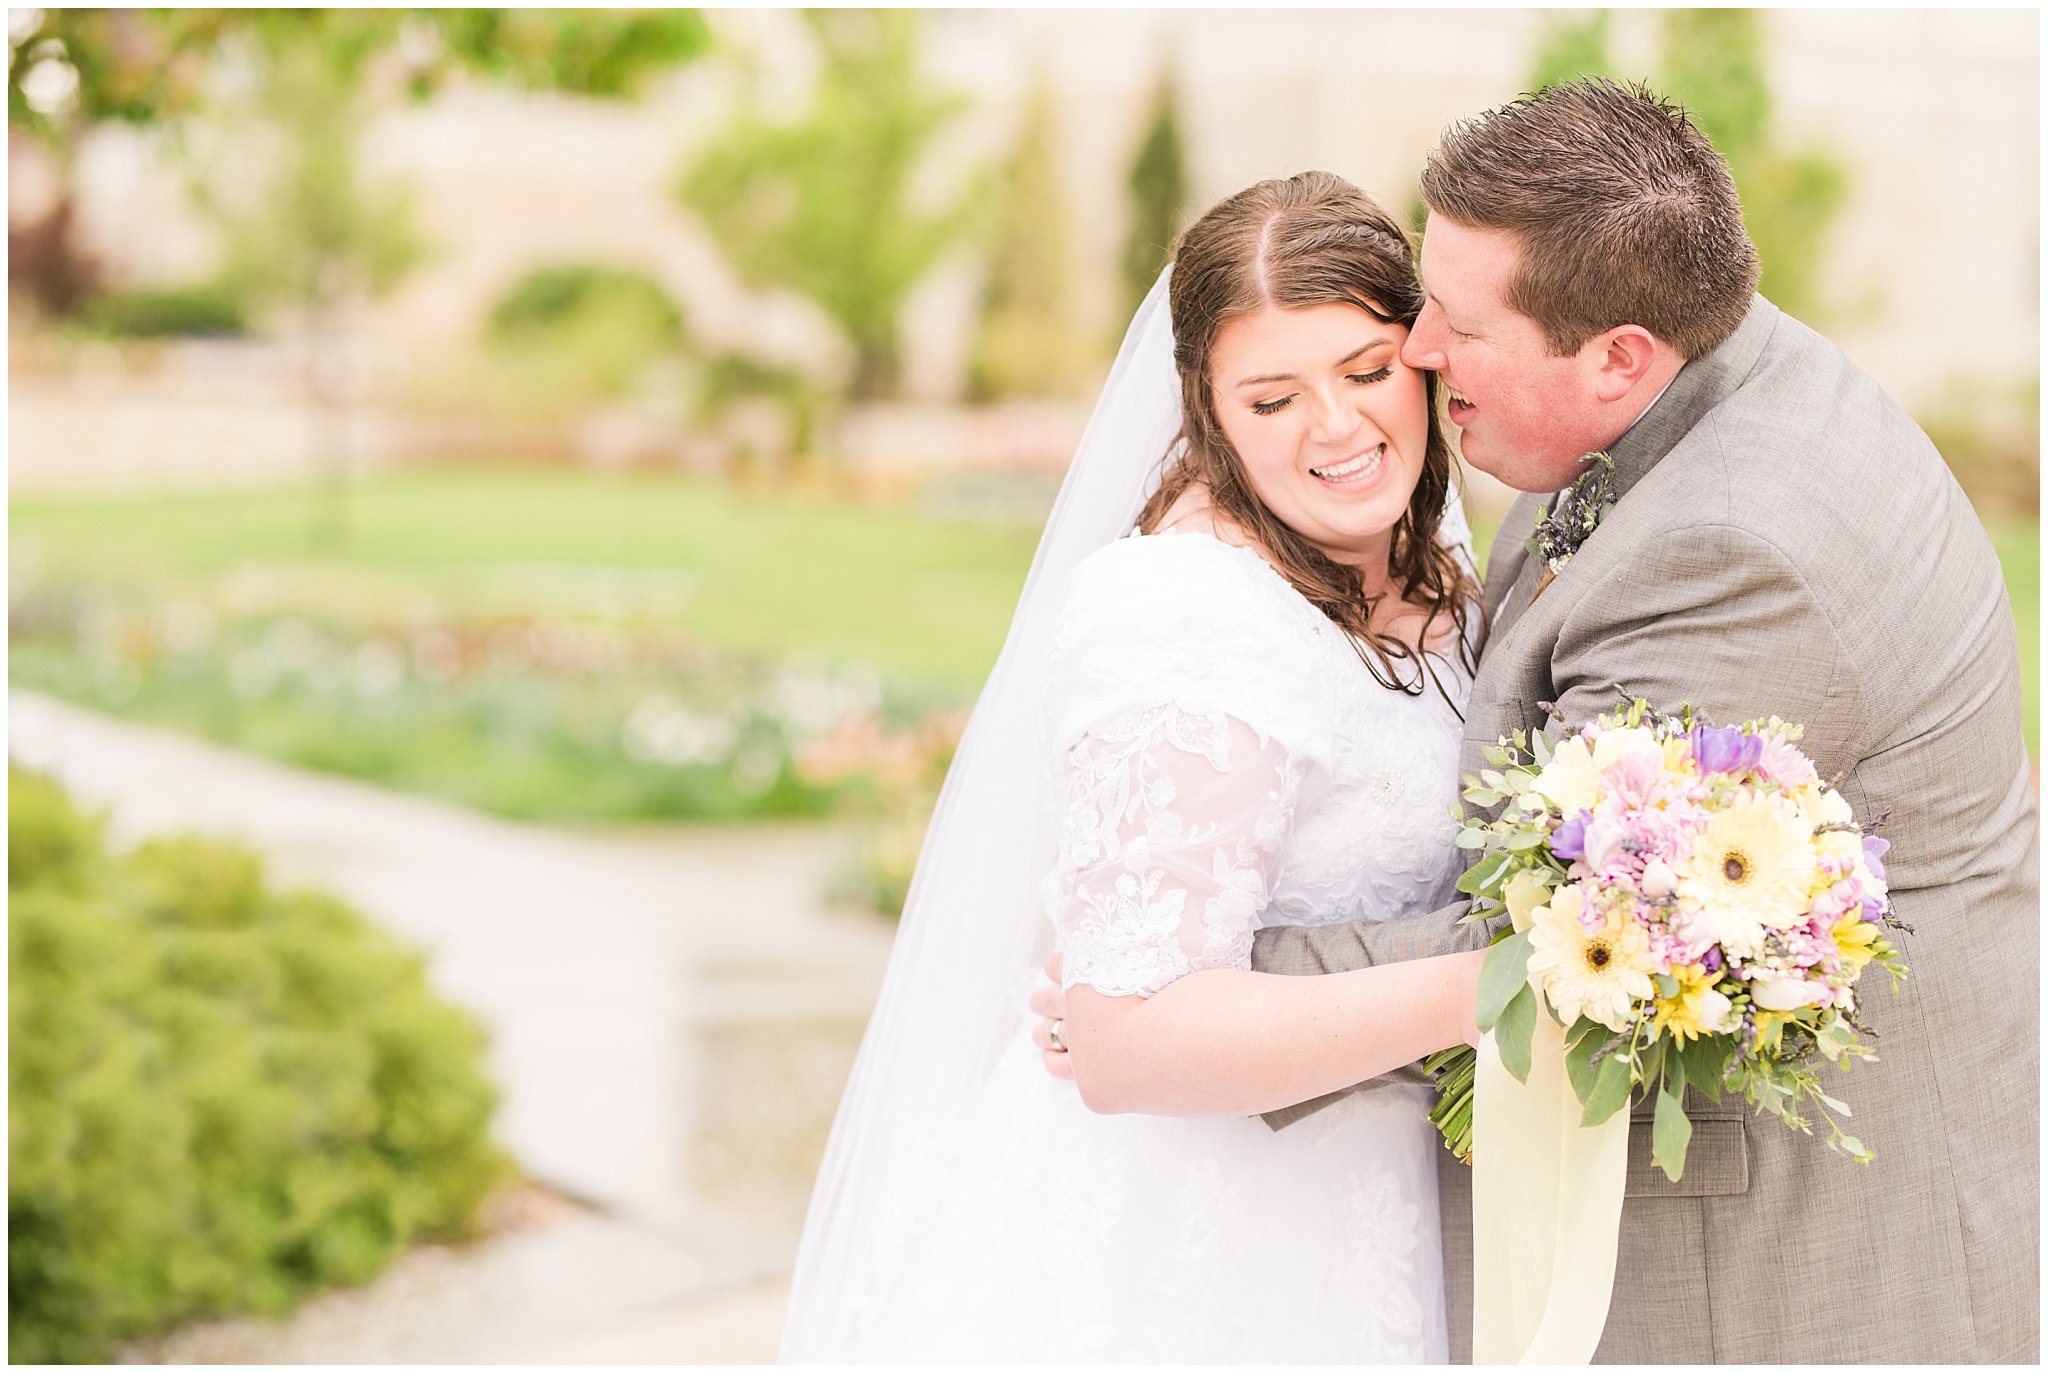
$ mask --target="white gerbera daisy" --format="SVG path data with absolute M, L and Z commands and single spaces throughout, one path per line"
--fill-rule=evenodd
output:
M 1636 1002 L 1654 996 L 1647 934 L 1638 924 L 1617 913 L 1610 914 L 1597 932 L 1588 935 L 1579 919 L 1585 905 L 1582 887 L 1573 883 L 1554 893 L 1549 903 L 1531 912 L 1531 953 L 1528 969 L 1540 974 L 1544 996 L 1568 1025 L 1583 1015 L 1617 1031 L 1627 1028 Z
M 1759 954 L 1766 930 L 1788 928 L 1808 913 L 1808 895 L 1815 881 L 1816 855 L 1809 827 L 1798 807 L 1777 795 L 1750 795 L 1740 797 L 1714 817 L 1694 839 L 1692 853 L 1675 866 L 1678 896 L 1688 924 L 1739 958 Z

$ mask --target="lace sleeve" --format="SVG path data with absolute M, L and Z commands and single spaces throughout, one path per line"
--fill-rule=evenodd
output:
M 1151 995 L 1184 974 L 1206 968 L 1249 968 L 1251 948 L 1311 765 L 1240 720 L 1215 709 L 1172 701 L 1127 711 L 1090 729 L 1066 754 L 1061 772 L 1065 799 L 1052 913 L 1065 957 L 1065 985 L 1086 984 L 1107 995 Z
M 1326 673 L 1317 666 L 1336 631 L 1253 553 L 1202 537 L 1157 536 L 1119 541 L 1078 569 L 1052 657 L 1046 712 L 1059 838 L 1057 862 L 1044 890 L 1063 953 L 1067 985 L 1085 983 L 1108 995 L 1150 995 L 1184 974 L 1209 967 L 1249 967 L 1252 940 L 1288 849 L 1297 811 L 1326 790 L 1334 742 Z

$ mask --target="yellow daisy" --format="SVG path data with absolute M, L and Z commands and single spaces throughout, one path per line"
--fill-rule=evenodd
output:
M 1793 926 L 1804 915 L 1815 872 L 1815 852 L 1809 829 L 1796 807 L 1777 796 L 1746 795 L 1713 818 L 1695 839 L 1692 853 L 1676 866 L 1677 894 L 1688 917 L 1731 953 L 1747 958 L 1761 951 L 1765 929 Z
M 1781 1050 L 1782 1031 L 1793 1019 L 1792 1014 L 1760 1010 L 1755 1015 L 1756 1046 L 1759 1051 L 1775 1054 Z
M 1689 1040 L 1726 1029 L 1731 1001 L 1713 988 L 1719 974 L 1709 972 L 1700 964 L 1673 965 L 1669 973 L 1678 983 L 1676 994 L 1668 998 L 1660 994 L 1655 1004 L 1653 1030 L 1670 1034 L 1672 1038 Z
M 1875 955 L 1880 934 L 1879 925 L 1862 919 L 1859 908 L 1846 913 L 1836 921 L 1831 930 L 1843 972 L 1857 974 Z
M 1572 883 L 1553 894 L 1549 903 L 1531 912 L 1531 955 L 1528 968 L 1540 974 L 1544 996 L 1568 1025 L 1580 1017 L 1591 1018 L 1616 1031 L 1628 1026 L 1635 1002 L 1654 996 L 1647 936 L 1637 923 L 1612 913 L 1598 932 L 1588 935 L 1577 919 L 1585 906 L 1582 887 Z

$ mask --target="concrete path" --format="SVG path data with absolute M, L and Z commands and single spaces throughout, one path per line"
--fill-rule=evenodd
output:
M 825 1128 L 885 966 L 891 927 L 867 913 L 827 910 L 818 894 L 843 835 L 814 826 L 579 834 L 487 818 L 454 806 L 270 763 L 185 736 L 110 720 L 29 692 L 10 691 L 9 752 L 19 763 L 55 774 L 85 806 L 107 809 L 114 843 L 177 828 L 241 837 L 268 855 L 274 881 L 328 886 L 427 955 L 435 987 L 479 1015 L 491 1034 L 489 1069 L 504 1095 L 496 1133 L 534 1179 L 574 1202 L 469 1252 L 422 1250 L 368 1289 L 315 1302 L 286 1329 L 228 1322 L 216 1342 L 165 1346 L 155 1357 L 209 1361 L 500 1361 L 534 1357 L 724 1362 L 771 1357 L 785 1278 Z

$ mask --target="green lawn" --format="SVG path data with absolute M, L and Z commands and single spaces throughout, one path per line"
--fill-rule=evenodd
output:
M 995 658 L 1036 543 L 1036 527 L 933 520 L 913 513 L 754 495 L 680 478 L 496 471 L 377 477 L 358 484 L 351 509 L 351 536 L 342 553 L 321 554 L 309 542 L 312 496 L 303 488 L 101 499 L 16 499 L 10 508 L 16 563 L 151 586 L 166 582 L 299 589 L 308 600 L 341 593 L 434 596 L 460 605 L 546 602 L 563 609 L 652 610 L 715 648 L 836 663 L 864 662 L 894 679 L 969 700 Z
M 51 570 L 86 567 L 98 578 L 217 582 L 235 573 L 276 586 L 382 588 L 393 597 L 423 591 L 460 602 L 558 601 L 572 608 L 625 603 L 659 610 L 679 628 L 723 649 L 870 665 L 897 680 L 961 701 L 970 699 L 997 653 L 1035 544 L 1035 527 L 931 519 L 916 513 L 748 494 L 681 478 L 494 471 L 381 477 L 361 482 L 355 494 L 351 540 L 342 554 L 320 555 L 309 546 L 310 496 L 303 488 L 114 499 L 19 499 L 11 504 L 15 553 Z M 2028 748 L 2039 757 L 2039 522 L 2032 516 L 1992 518 L 1989 529 L 2005 567 L 2020 638 Z

